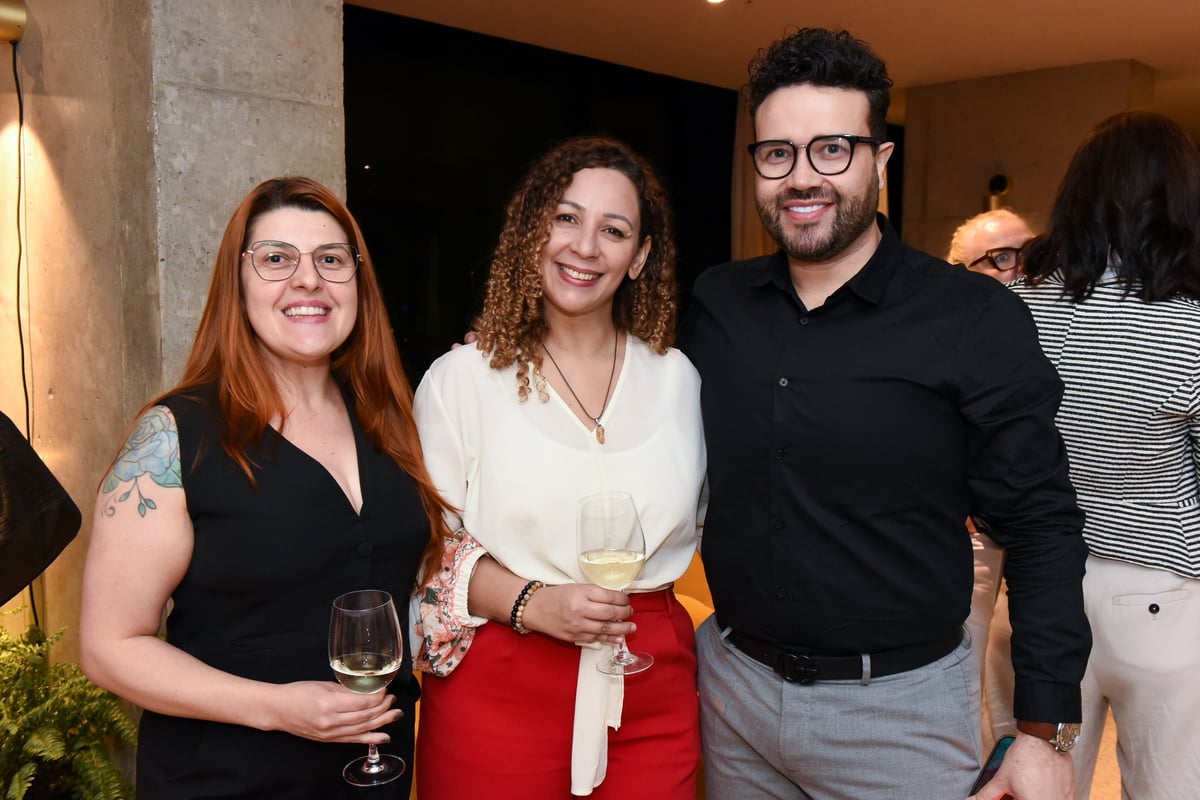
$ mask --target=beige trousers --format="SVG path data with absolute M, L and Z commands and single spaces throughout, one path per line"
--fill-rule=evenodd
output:
M 1084 589 L 1086 609 L 1093 632 L 1093 647 L 1083 684 L 1083 733 L 1072 755 L 1076 770 L 1077 800 L 1088 800 L 1107 710 L 1110 705 L 1117 728 L 1117 758 L 1122 780 L 1122 798 L 1138 800 L 1196 800 L 1200 791 L 1200 581 L 1115 560 L 1088 557 Z

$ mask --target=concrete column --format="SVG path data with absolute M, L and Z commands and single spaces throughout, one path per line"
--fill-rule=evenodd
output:
M 344 196 L 345 179 L 342 95 L 342 3 L 336 0 L 30 0 L 28 28 L 17 48 L 18 72 L 25 102 L 24 175 L 18 175 L 15 86 L 8 68 L 0 79 L 0 409 L 23 427 L 26 404 L 21 372 L 24 361 L 33 426 L 32 443 L 84 511 L 84 530 L 39 582 L 38 602 L 44 628 L 69 628 L 57 657 L 76 659 L 79 587 L 96 487 L 134 414 L 147 400 L 177 381 L 203 307 L 218 239 L 235 204 L 260 180 L 284 173 L 311 175 Z M 17 244 L 22 249 L 20 313 L 24 352 L 18 344 Z M 20 629 L 30 616 L 0 618 L 0 624 Z M 14 220 L 19 193 L 25 222 L 19 234 Z M 28 605 L 27 594 L 7 605 Z
M 916 247 L 944 257 L 953 231 L 964 219 L 986 210 L 989 177 L 1000 173 L 1008 176 L 1013 186 L 1002 202 L 1027 218 L 1036 232 L 1045 228 L 1057 189 L 1072 155 L 1088 131 L 1101 120 L 1120 111 L 1149 107 L 1153 93 L 1153 70 L 1137 62 L 1125 60 L 1073 66 L 912 88 L 907 90 L 903 239 Z
M 154 0 L 153 51 L 155 77 L 152 88 L 155 124 L 154 155 L 157 171 L 157 236 L 160 265 L 163 381 L 169 387 L 185 363 L 203 306 L 218 241 L 231 212 L 248 191 L 264 179 L 285 174 L 309 174 L 345 198 L 342 2 L 333 0 Z

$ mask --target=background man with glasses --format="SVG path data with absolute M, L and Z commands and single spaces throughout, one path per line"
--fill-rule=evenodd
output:
M 968 795 L 980 758 L 978 673 L 962 632 L 972 592 L 971 546 L 962 522 L 969 513 L 984 518 L 1009 553 L 1017 711 L 1025 727 L 1003 769 L 981 797 L 991 800 L 1007 791 L 1020 800 L 1071 797 L 1070 724 L 1080 720 L 1079 684 L 1091 642 L 1080 595 L 1086 548 L 1054 416 L 1063 386 L 1040 350 L 1028 311 L 1002 286 L 904 246 L 876 206 L 893 145 L 885 141 L 890 82 L 884 63 L 848 33 L 806 28 L 776 42 L 750 66 L 750 102 L 758 141 L 752 147 L 759 215 L 782 249 L 776 255 L 713 267 L 698 280 L 680 341 L 700 371 L 711 488 L 702 551 L 717 614 L 699 629 L 700 685 L 708 797 L 960 799 Z
M 983 273 L 1007 284 L 1023 276 L 1023 248 L 1035 236 L 1026 221 L 1010 209 L 1000 208 L 979 214 L 966 220 L 953 234 L 947 259 L 951 263 L 963 264 L 970 270 Z

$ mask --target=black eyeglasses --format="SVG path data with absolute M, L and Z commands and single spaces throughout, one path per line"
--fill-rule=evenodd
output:
M 984 262 L 988 262 L 994 270 L 1004 272 L 1022 267 L 1024 262 L 1024 247 L 1000 247 L 987 250 L 982 256 L 967 264 L 967 269 L 976 270 Z M 987 269 L 986 264 L 982 269 Z
M 862 143 L 877 148 L 884 141 L 870 137 L 842 134 L 818 136 L 805 145 L 798 145 L 789 140 L 765 140 L 752 143 L 747 148 L 758 174 L 764 178 L 772 180 L 782 179 L 791 174 L 797 162 L 798 151 L 803 149 L 813 170 L 818 174 L 829 176 L 843 173 L 849 169 L 856 145 Z
M 290 243 L 270 240 L 253 243 L 242 255 L 250 257 L 251 263 L 259 277 L 267 281 L 282 281 L 291 277 L 298 268 L 302 255 L 310 254 L 317 272 L 326 282 L 345 283 L 354 277 L 361 257 L 355 246 L 343 243 L 322 244 L 311 251 L 302 251 Z

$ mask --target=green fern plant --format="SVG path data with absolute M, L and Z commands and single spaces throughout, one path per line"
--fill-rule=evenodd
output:
M 88 681 L 77 664 L 49 662 L 50 647 L 62 637 L 62 630 L 48 638 L 37 626 L 31 625 L 23 636 L 17 638 L 0 626 L 0 798 L 7 800 L 36 800 L 53 797 L 70 797 L 79 800 L 127 800 L 134 797 L 108 747 L 136 742 L 136 728 L 116 696 Z

